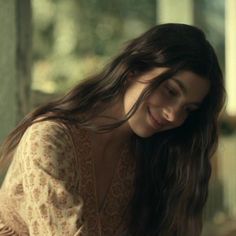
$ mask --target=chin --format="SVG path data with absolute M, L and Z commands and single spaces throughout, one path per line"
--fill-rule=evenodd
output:
M 137 133 L 135 134 L 141 138 L 148 138 L 152 136 L 154 134 L 141 134 Z
M 133 132 L 138 136 L 142 138 L 148 138 L 150 137 L 156 133 L 158 133 L 153 130 L 153 129 L 141 127 L 140 129 L 133 129 Z

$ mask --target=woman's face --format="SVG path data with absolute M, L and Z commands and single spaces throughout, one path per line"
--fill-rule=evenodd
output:
M 165 81 L 144 101 L 142 103 L 134 114 L 128 121 L 129 126 L 134 133 L 141 137 L 148 137 L 156 133 L 178 127 L 182 125 L 190 113 L 198 109 L 209 90 L 210 85 L 209 81 L 194 73 L 189 71 L 181 71 L 172 78 Z M 124 96 L 124 112 L 127 113 L 135 103 L 142 92 L 153 78 L 159 75 L 167 70 L 167 68 L 156 68 L 140 76 L 133 79 Z

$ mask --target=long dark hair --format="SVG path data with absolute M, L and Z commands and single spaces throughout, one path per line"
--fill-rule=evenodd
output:
M 26 116 L 18 126 L 8 137 L 3 145 L 2 154 L 4 158 L 11 157 L 24 132 L 37 118 L 41 117 L 45 120 L 58 119 L 64 122 L 78 123 L 82 126 L 96 130 L 100 132 L 105 132 L 120 126 L 132 116 L 145 98 L 165 80 L 169 79 L 177 73 L 184 70 L 189 70 L 209 80 L 211 85 L 209 92 L 200 108 L 196 111 L 190 114 L 185 123 L 181 127 L 145 138 L 134 136 L 132 146 L 137 162 L 137 167 L 135 187 L 135 192 L 131 203 L 130 218 L 128 225 L 128 230 L 131 236 L 184 236 L 188 235 L 199 236 L 202 228 L 202 211 L 207 198 L 208 184 L 211 172 L 210 159 L 217 147 L 218 137 L 217 120 L 224 103 L 225 96 L 222 73 L 219 66 L 215 52 L 202 31 L 195 27 L 182 24 L 164 24 L 154 27 L 139 37 L 131 41 L 118 56 L 113 59 L 101 72 L 81 82 L 62 98 L 40 107 Z M 117 122 L 109 123 L 98 127 L 94 126 L 91 120 L 94 116 L 97 116 L 115 100 L 123 95 L 127 87 L 127 79 L 130 73 L 134 73 L 136 77 L 157 67 L 168 67 L 168 70 L 152 80 L 147 88 L 143 92 L 128 114 L 122 119 Z

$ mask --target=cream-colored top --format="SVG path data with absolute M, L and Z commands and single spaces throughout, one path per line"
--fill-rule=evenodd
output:
M 126 229 L 126 222 L 129 210 L 129 202 L 132 196 L 134 187 L 134 181 L 135 163 L 127 149 L 123 150 L 110 187 L 103 205 L 102 209 L 98 211 L 93 160 L 90 155 L 91 145 L 87 131 L 74 125 L 67 125 L 54 121 L 41 121 L 30 126 L 24 134 L 16 150 L 14 157 L 0 191 L 0 235 L 61 236 L 112 236 L 114 235 L 121 236 Z

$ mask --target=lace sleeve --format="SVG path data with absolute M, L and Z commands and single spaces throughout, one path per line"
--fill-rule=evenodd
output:
M 82 210 L 83 202 L 77 191 L 77 182 L 76 178 L 77 174 L 77 168 L 75 164 L 75 156 L 71 139 L 67 132 L 66 128 L 62 125 L 58 123 L 50 121 L 45 121 L 34 124 L 28 128 L 21 140 L 18 151 L 21 159 L 23 175 L 23 186 L 25 195 L 24 212 L 25 221 L 29 229 L 29 234 L 32 236 L 38 235 L 47 236 L 51 235 L 60 236 L 71 235 L 82 236 L 86 235 L 82 218 Z

